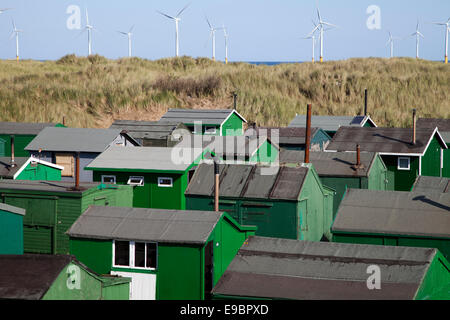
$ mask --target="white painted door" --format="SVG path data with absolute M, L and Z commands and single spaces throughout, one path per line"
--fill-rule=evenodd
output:
M 130 300 L 156 300 L 156 275 L 154 274 L 135 273 L 129 272 L 125 272 L 111 271 L 111 275 L 117 275 L 125 277 L 132 278 L 132 281 L 130 287 Z

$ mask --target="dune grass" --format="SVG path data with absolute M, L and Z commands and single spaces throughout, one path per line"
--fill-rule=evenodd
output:
M 410 125 L 412 108 L 416 108 L 419 117 L 450 118 L 450 67 L 441 63 L 407 58 L 384 59 L 380 58 L 354 59 L 321 63 L 284 64 L 272 66 L 214 62 L 209 59 L 184 57 L 152 61 L 136 58 L 109 60 L 100 56 L 84 58 L 68 55 L 57 61 L 0 61 L 0 120 L 5 121 L 42 122 L 61 122 L 64 116 L 67 125 L 74 127 L 108 127 L 114 119 L 157 120 L 170 108 L 233 108 L 232 92 L 238 92 L 238 111 L 248 120 L 264 126 L 287 126 L 296 114 L 304 114 L 308 103 L 313 104 L 313 115 L 357 115 L 363 112 L 365 87 L 369 90 L 369 113 L 379 126 L 392 126 L 405 127 Z

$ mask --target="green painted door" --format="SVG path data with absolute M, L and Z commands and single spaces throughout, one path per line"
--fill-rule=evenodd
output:
M 5 151 L 5 140 L 4 140 L 0 138 L 0 157 L 4 157 L 6 156 Z
M 53 254 L 53 227 L 36 226 L 28 225 L 24 227 L 24 250 L 26 253 Z

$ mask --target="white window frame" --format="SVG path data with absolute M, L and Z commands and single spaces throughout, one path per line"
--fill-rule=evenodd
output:
M 158 243 L 156 242 L 135 241 L 127 240 L 117 240 L 120 241 L 129 242 L 129 262 L 127 266 L 120 265 L 116 265 L 115 262 L 115 244 L 116 240 L 113 240 L 112 257 L 112 266 L 115 268 L 129 269 L 146 270 L 157 270 L 158 264 Z M 145 261 L 145 266 L 147 263 L 147 244 L 155 244 L 156 246 L 156 266 L 155 268 L 143 267 L 136 267 L 135 264 L 135 244 L 136 242 L 145 244 L 145 249 L 144 253 Z
M 158 177 L 158 187 L 163 187 L 172 188 L 173 186 L 173 178 L 171 177 Z M 171 181 L 171 184 L 169 185 L 161 184 L 161 180 L 163 179 L 167 179 Z
M 215 126 L 205 126 L 205 135 L 216 135 L 217 133 L 217 127 Z M 208 132 L 208 129 L 210 129 L 213 128 L 214 130 L 215 131 Z
M 142 176 L 130 176 L 127 182 L 128 185 L 135 186 L 144 186 L 144 177 Z M 131 180 L 133 179 L 139 179 L 142 181 L 139 183 L 132 183 Z
M 101 179 L 102 184 L 105 184 L 104 179 L 105 178 L 113 178 L 114 182 L 111 184 L 116 184 L 116 176 L 114 175 L 103 175 L 102 174 Z M 111 182 L 106 182 L 109 183 Z
M 411 158 L 409 157 L 398 157 L 398 164 L 397 169 L 400 170 L 408 171 L 410 170 Z M 401 160 L 408 160 L 408 167 L 406 168 L 401 167 L 400 164 Z

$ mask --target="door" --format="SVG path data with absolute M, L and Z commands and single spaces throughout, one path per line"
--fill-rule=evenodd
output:
M 207 300 L 211 299 L 211 292 L 213 288 L 213 256 L 213 241 L 211 241 L 206 245 L 205 250 L 205 271 L 204 273 L 205 277 L 204 282 L 205 286 L 204 288 L 205 296 L 205 300 Z
M 111 271 L 111 275 L 119 275 L 119 276 L 131 278 L 132 280 L 130 284 L 130 293 L 129 300 L 156 300 L 156 274 L 147 274 L 145 273 L 131 272 Z

